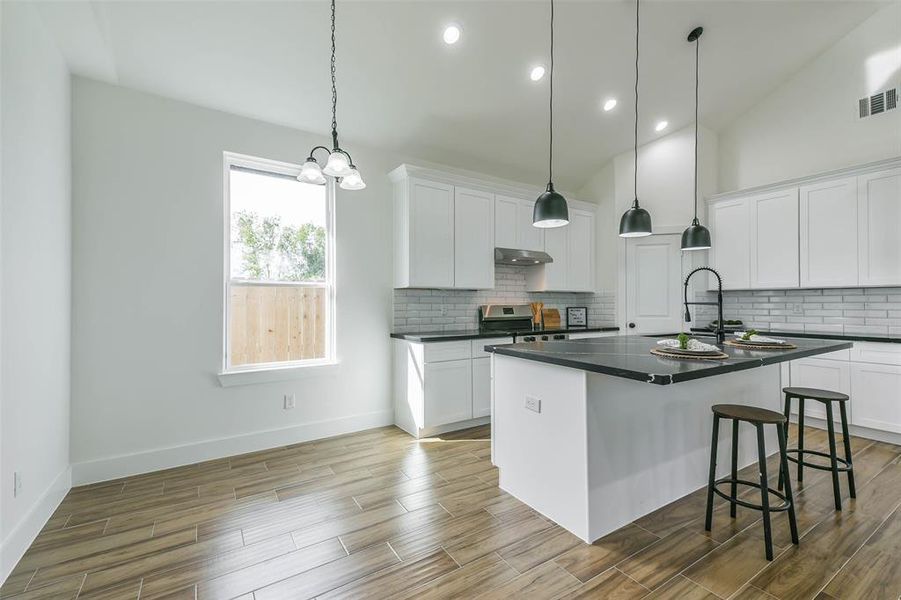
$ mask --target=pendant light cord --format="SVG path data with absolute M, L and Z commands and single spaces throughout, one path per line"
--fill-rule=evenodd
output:
M 336 71 L 336 17 L 335 0 L 331 0 L 331 74 L 332 96 L 332 128 L 333 150 L 339 149 L 338 139 L 336 114 L 337 104 Z
M 553 147 L 553 102 L 554 80 L 554 27 L 555 13 L 554 0 L 550 0 L 550 54 L 549 109 L 549 154 L 548 163 L 549 179 L 548 184 L 552 185 Z
M 696 48 L 696 74 L 695 97 L 695 137 L 694 152 L 695 156 L 694 173 L 694 221 L 698 223 L 698 145 L 699 129 L 698 125 L 699 105 L 699 50 L 700 36 L 695 40 Z
M 635 108 L 634 131 L 634 199 L 633 206 L 638 207 L 637 191 L 638 169 L 638 126 L 639 104 L 639 27 L 640 23 L 639 14 L 640 0 L 636 0 L 636 14 L 635 67 Z

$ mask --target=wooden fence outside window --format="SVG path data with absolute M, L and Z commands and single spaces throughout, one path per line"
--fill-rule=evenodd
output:
M 232 281 L 230 285 L 229 302 L 229 365 L 234 366 L 326 358 L 326 313 L 327 285 L 308 285 L 276 284 Z

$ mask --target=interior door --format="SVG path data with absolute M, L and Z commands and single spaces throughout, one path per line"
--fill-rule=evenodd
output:
M 680 237 L 677 233 L 626 239 L 626 313 L 627 327 L 625 332 L 629 334 L 660 334 L 680 331 L 682 324 L 682 301 Z

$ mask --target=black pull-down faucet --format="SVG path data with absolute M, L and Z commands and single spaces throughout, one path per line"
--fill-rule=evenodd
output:
M 723 305 L 722 282 L 721 276 L 713 269 L 709 267 L 699 267 L 690 272 L 686 278 L 684 284 L 684 302 L 685 312 L 684 316 L 685 322 L 691 322 L 691 315 L 689 309 L 689 305 L 714 305 L 718 306 L 718 316 L 716 332 L 717 343 L 721 344 L 725 342 L 725 327 L 723 313 Z M 714 274 L 718 281 L 717 302 L 688 302 L 688 291 L 689 281 L 694 274 L 701 271 L 708 271 Z

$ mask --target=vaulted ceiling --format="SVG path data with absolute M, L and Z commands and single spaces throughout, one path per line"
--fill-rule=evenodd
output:
M 532 64 L 548 64 L 548 1 L 338 1 L 338 38 L 339 129 L 348 146 L 354 142 L 536 184 L 546 179 L 548 77 L 536 83 L 527 77 Z M 76 2 L 40 2 L 42 14 L 76 74 L 325 135 L 330 128 L 329 46 L 329 5 L 321 1 Z M 693 122 L 693 46 L 684 39 L 695 25 L 705 26 L 702 42 L 701 123 L 719 131 L 882 6 L 885 2 L 671 0 L 642 3 L 640 138 L 644 142 Z M 632 144 L 634 33 L 634 1 L 596 1 L 558 1 L 556 9 L 556 177 L 561 185 L 575 190 L 611 157 Z M 462 24 L 463 37 L 455 46 L 444 45 L 440 34 L 449 21 Z M 605 113 L 600 106 L 609 96 L 619 99 L 615 109 Z M 668 130 L 657 134 L 653 127 L 660 118 L 670 121 Z

